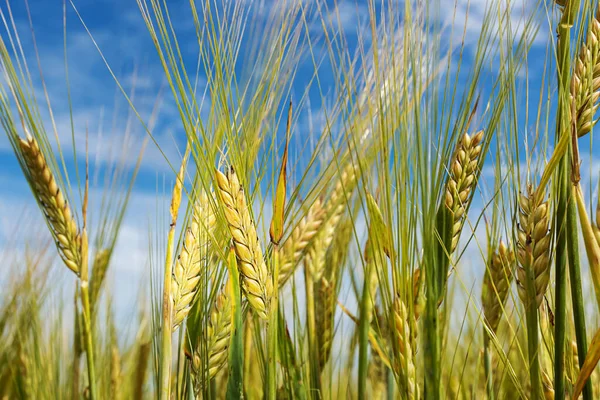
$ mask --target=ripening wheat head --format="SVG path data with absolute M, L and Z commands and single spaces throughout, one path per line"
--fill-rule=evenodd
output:
M 600 5 L 595 16 L 590 23 L 588 29 L 588 34 L 586 42 L 582 44 L 579 55 L 575 61 L 575 66 L 572 78 L 571 88 L 577 120 L 576 129 L 579 137 L 583 136 L 590 132 L 595 123 L 593 118 L 599 106 L 598 101 L 600 98 Z
M 397 376 L 402 392 L 406 398 L 414 398 L 418 397 L 418 388 L 415 365 L 414 355 L 414 349 L 411 344 L 411 331 L 409 318 L 411 318 L 405 305 L 401 298 L 397 296 L 394 300 L 392 307 L 392 316 L 394 323 L 394 327 L 393 344 L 396 358 L 392 364 L 393 372 Z
M 314 285 L 316 288 L 315 293 L 317 309 L 316 310 L 316 325 L 319 332 L 316 339 L 319 350 L 319 365 L 322 370 L 330 358 L 331 351 L 331 347 L 333 340 L 334 320 L 336 305 L 336 295 L 334 283 L 329 281 L 324 277 Z
M 26 139 L 20 139 L 19 143 L 21 152 L 27 168 L 26 174 L 36 198 L 43 212 L 57 246 L 60 256 L 67 267 L 78 275 L 81 262 L 81 245 L 77 227 L 69 206 L 58 185 L 35 138 L 29 135 Z
M 202 357 L 202 351 L 206 351 L 207 357 L 207 370 L 208 374 L 204 376 L 208 381 L 214 377 L 227 363 L 228 350 L 232 329 L 232 304 L 231 299 L 230 286 L 226 284 L 224 288 L 217 296 L 210 314 L 206 335 L 206 343 L 199 347 L 194 353 L 192 363 L 192 367 L 196 380 L 196 392 L 198 393 L 202 388 L 203 377 L 199 375 L 204 361 Z
M 205 192 L 201 192 L 194 205 L 191 221 L 185 232 L 183 243 L 172 274 L 171 287 L 173 306 L 173 329 L 177 328 L 183 321 L 188 314 L 197 291 L 200 280 L 201 269 L 210 255 L 210 238 L 214 229 L 216 218 L 210 203 L 209 197 Z
M 529 301 L 526 283 L 529 275 L 533 280 L 535 289 L 535 298 L 538 308 L 541 304 L 550 279 L 550 246 L 551 236 L 549 232 L 549 207 L 548 202 L 541 199 L 537 199 L 531 187 L 529 187 L 527 195 L 521 194 L 519 200 L 519 223 L 517 229 L 517 257 L 518 265 L 517 272 L 519 296 L 526 305 Z
M 226 175 L 217 170 L 216 179 L 219 189 L 219 196 L 233 241 L 241 277 L 242 288 L 247 299 L 256 313 L 263 318 L 267 320 L 270 301 L 273 289 L 272 278 L 264 260 L 262 251 L 255 226 L 251 218 L 250 213 L 244 191 L 233 168 L 231 168 Z
M 467 133 L 464 134 L 459 142 L 454 154 L 446 189 L 445 198 L 445 206 L 452 212 L 453 216 L 452 242 L 450 251 L 453 252 L 456 248 L 465 219 L 465 208 L 470 197 L 471 192 L 476 182 L 479 159 L 482 149 L 482 142 L 484 135 L 484 131 L 480 131 L 472 137 Z
M 293 274 L 296 266 L 303 256 L 306 249 L 317 234 L 326 215 L 321 200 L 317 199 L 311 206 L 306 214 L 300 221 L 289 237 L 284 243 L 282 253 L 283 255 L 279 271 L 279 285 L 282 287 Z
M 496 332 L 501 318 L 504 306 L 508 297 L 513 276 L 514 257 L 513 253 L 501 240 L 498 249 L 491 256 L 484 277 L 482 293 L 482 301 L 485 318 L 491 330 Z
M 349 163 L 342 172 L 334 188 L 326 201 L 325 214 L 324 219 L 316 234 L 307 249 L 304 261 L 312 276 L 314 281 L 318 281 L 323 277 L 326 254 L 335 236 L 336 230 L 346 207 L 346 201 L 350 194 L 356 182 L 356 175 L 354 165 Z

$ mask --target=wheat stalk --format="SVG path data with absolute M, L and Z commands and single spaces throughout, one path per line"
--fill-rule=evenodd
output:
M 495 333 L 497 330 L 508 295 L 513 276 L 514 255 L 512 251 L 501 241 L 496 252 L 491 255 L 484 277 L 482 295 L 482 302 L 485 317 L 490 329 Z
M 81 262 L 81 245 L 76 223 L 70 209 L 36 140 L 28 134 L 26 139 L 20 139 L 19 144 L 23 158 L 27 167 L 26 175 L 32 187 L 35 197 L 40 205 L 58 249 L 59 255 L 67 267 L 79 275 Z
M 600 98 L 600 7 L 599 7 L 594 18 L 592 19 L 588 28 L 588 36 L 586 41 L 582 45 L 578 56 L 575 62 L 575 66 L 571 86 L 571 96 L 574 103 L 576 115 L 576 123 L 577 135 L 580 137 L 589 133 L 595 124 L 593 118 L 599 106 L 598 101 Z
M 482 150 L 482 142 L 484 135 L 483 130 L 478 132 L 472 137 L 467 133 L 463 135 L 457 146 L 450 169 L 449 177 L 446 188 L 445 199 L 445 205 L 451 211 L 453 216 L 452 241 L 450 250 L 451 254 L 456 248 L 465 219 L 465 208 L 469 199 L 477 177 L 477 169 L 479 161 L 479 156 Z
M 549 232 L 549 207 L 548 202 L 537 199 L 531 187 L 528 187 L 528 195 L 521 194 L 519 200 L 519 219 L 517 239 L 517 259 L 519 265 L 517 269 L 517 286 L 519 295 L 524 303 L 528 304 L 529 300 L 526 287 L 529 272 L 534 280 L 535 292 L 535 298 L 538 308 L 541 304 L 550 279 L 550 244 L 551 236 Z
M 183 243 L 174 268 L 171 281 L 171 290 L 173 302 L 173 331 L 177 328 L 187 316 L 197 292 L 200 279 L 201 268 L 209 256 L 210 248 L 210 238 L 215 226 L 216 217 L 211 207 L 209 197 L 206 193 L 202 192 L 195 203 L 193 209 L 191 220 L 185 232 Z
M 304 217 L 300 221 L 290 236 L 285 242 L 282 248 L 282 259 L 279 272 L 279 284 L 281 288 L 293 274 L 298 263 L 302 258 L 306 249 L 317 234 L 323 222 L 326 215 L 321 200 L 317 199 L 313 203 Z
M 251 306 L 261 318 L 267 319 L 273 287 L 272 279 L 265 263 L 254 223 L 251 218 L 245 195 L 234 169 L 231 167 L 227 175 L 217 170 L 216 179 L 219 189 L 220 198 L 231 236 L 232 236 L 241 276 L 242 289 Z
M 202 356 L 204 350 L 207 356 L 207 373 L 206 380 L 208 381 L 214 377 L 226 365 L 229 345 L 232 329 L 232 322 L 230 289 L 227 285 L 217 296 L 209 317 L 209 321 L 206 333 L 206 343 L 201 345 L 194 353 L 192 363 L 192 367 L 197 380 L 196 383 L 196 392 L 199 393 L 202 389 L 202 384 L 203 380 L 200 373 L 202 369 L 204 359 Z

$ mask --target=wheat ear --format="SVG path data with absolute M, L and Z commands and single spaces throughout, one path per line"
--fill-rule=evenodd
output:
M 322 371 L 331 356 L 331 346 L 333 341 L 334 315 L 336 306 L 335 289 L 335 285 L 324 277 L 316 284 L 316 326 L 319 333 L 316 338 L 319 351 L 319 362 L 320 368 Z
M 396 359 L 392 364 L 394 372 L 398 378 L 399 383 L 402 393 L 401 397 L 411 399 L 418 398 L 418 388 L 416 378 L 416 371 L 414 357 L 414 350 L 411 344 L 411 324 L 409 321 L 409 313 L 404 303 L 400 297 L 395 297 L 392 310 L 392 316 L 394 323 L 393 345 L 395 350 Z
M 545 371 L 542 371 L 542 386 L 543 390 L 544 400 L 554 400 L 555 396 L 553 381 L 549 374 Z
M 37 200 L 40 205 L 58 249 L 59 255 L 67 267 L 78 275 L 81 263 L 81 246 L 77 226 L 68 204 L 57 183 L 36 140 L 28 134 L 27 139 L 20 139 L 19 144 L 23 158 L 27 167 L 27 176 Z
M 208 380 L 212 379 L 227 363 L 228 350 L 232 329 L 232 322 L 230 286 L 226 285 L 224 289 L 218 294 L 216 298 L 210 314 L 206 335 L 206 343 L 201 346 L 206 351 L 208 363 L 207 368 L 208 375 L 204 377 Z M 199 374 L 203 363 L 202 352 L 202 348 L 198 348 L 193 357 L 192 366 L 197 379 L 196 390 L 201 390 L 203 380 Z
M 452 213 L 453 217 L 452 242 L 450 250 L 451 254 L 455 250 L 464 224 L 465 218 L 466 205 L 470 198 L 472 189 L 475 185 L 477 177 L 477 170 L 482 149 L 482 142 L 484 135 L 483 130 L 478 132 L 472 137 L 467 132 L 463 135 L 457 146 L 450 169 L 449 177 L 446 188 L 445 199 L 445 205 Z
M 219 171 L 216 172 L 216 179 L 219 189 L 219 196 L 233 241 L 241 276 L 242 289 L 251 306 L 262 319 L 268 319 L 268 313 L 273 287 L 272 279 L 265 263 L 254 223 L 251 218 L 244 191 L 233 168 L 232 167 L 226 175 Z
M 550 279 L 550 244 L 551 236 L 549 232 L 549 207 L 548 202 L 537 199 L 531 187 L 529 187 L 527 195 L 521 194 L 519 200 L 519 219 L 517 239 L 518 243 L 517 259 L 519 265 L 517 269 L 518 286 L 518 293 L 524 303 L 528 304 L 526 285 L 528 274 L 531 273 L 534 280 L 536 303 L 540 307 Z
M 325 217 L 325 210 L 320 199 L 317 199 L 311 206 L 306 214 L 300 221 L 290 236 L 285 242 L 282 249 L 282 259 L 279 272 L 279 284 L 281 288 L 293 274 L 298 263 L 302 258 L 306 249 L 317 234 Z
M 572 97 L 576 111 L 577 123 L 577 135 L 580 137 L 589 133 L 595 124 L 593 118 L 599 106 L 598 101 L 600 98 L 600 7 L 599 7 L 594 18 L 592 19 L 588 28 L 588 36 L 586 42 L 582 44 L 579 54 L 576 60 L 572 81 Z
M 98 300 L 100 296 L 100 292 L 104 281 L 107 269 L 110 255 L 109 249 L 102 249 L 97 251 L 95 255 L 92 270 L 92 277 L 90 281 L 90 303 L 92 310 L 95 310 Z
M 307 250 L 304 261 L 312 276 L 314 281 L 319 281 L 323 276 L 326 254 L 333 240 L 338 225 L 346 207 L 345 201 L 346 197 L 353 187 L 356 181 L 356 175 L 353 164 L 348 164 L 344 170 L 329 197 L 325 211 L 326 216 L 313 240 Z
M 182 246 L 173 271 L 171 282 L 171 290 L 173 302 L 173 331 L 177 328 L 187 316 L 197 292 L 200 279 L 201 268 L 209 256 L 210 248 L 210 238 L 215 226 L 216 218 L 210 203 L 209 196 L 203 191 L 195 203 L 193 208 L 191 220 L 185 232 Z
M 501 241 L 496 252 L 491 255 L 484 277 L 482 295 L 482 300 L 484 315 L 491 331 L 496 332 L 501 318 L 504 306 L 508 297 L 510 287 L 513 277 L 514 255 L 512 251 Z

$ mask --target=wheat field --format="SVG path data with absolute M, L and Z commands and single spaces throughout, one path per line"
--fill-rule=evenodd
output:
M 598 0 L 126 0 L 105 2 L 9 0 L 1 5 L 0 68 L 3 77 L 0 93 L 0 263 L 0 399 L 521 399 L 596 399 L 600 394 L 600 240 L 599 155 L 594 131 L 600 104 L 600 5 Z

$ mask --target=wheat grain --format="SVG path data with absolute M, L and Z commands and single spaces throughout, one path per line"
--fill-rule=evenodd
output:
M 467 203 L 471 196 L 472 189 L 475 185 L 477 177 L 477 170 L 479 162 L 479 156 L 482 150 L 483 131 L 480 131 L 472 137 L 467 133 L 463 135 L 457 146 L 449 172 L 449 177 L 446 188 L 445 199 L 445 206 L 452 212 L 453 218 L 452 240 L 450 252 L 454 252 L 456 248 L 465 219 L 465 214 Z
M 547 400 L 554 400 L 555 396 L 555 393 L 552 379 L 546 371 L 542 371 L 542 382 L 544 399 Z
M 272 278 L 266 266 L 254 223 L 251 218 L 245 195 L 234 169 L 231 167 L 227 175 L 217 170 L 216 179 L 219 189 L 220 199 L 233 241 L 241 276 L 242 289 L 251 306 L 261 318 L 267 319 L 273 287 Z
M 493 253 L 488 262 L 488 266 L 485 272 L 482 294 L 482 301 L 485 318 L 491 330 L 496 333 L 501 317 L 504 306 L 508 297 L 510 287 L 513 277 L 514 253 L 501 241 L 496 252 Z
M 23 158 L 27 167 L 26 174 L 36 198 L 43 212 L 57 246 L 60 256 L 67 267 L 78 275 L 81 263 L 81 245 L 76 224 L 68 204 L 57 183 L 35 138 L 28 135 L 26 140 L 20 139 L 19 144 Z
M 581 137 L 590 132 L 596 122 L 593 118 L 599 106 L 598 101 L 600 98 L 600 7 L 599 7 L 594 18 L 591 21 L 588 28 L 588 36 L 586 41 L 582 45 L 578 56 L 575 62 L 575 66 L 571 84 L 572 100 L 575 104 L 577 136 Z
M 174 268 L 172 276 L 171 290 L 173 302 L 173 331 L 177 328 L 188 315 L 199 286 L 201 269 L 210 255 L 210 238 L 214 229 L 216 218 L 211 206 L 209 196 L 203 191 L 198 197 L 194 205 L 191 220 L 185 232 L 183 243 Z
M 517 239 L 517 259 L 519 266 L 517 270 L 518 293 L 524 303 L 528 304 L 529 300 L 527 295 L 526 284 L 529 273 L 534 281 L 536 301 L 538 308 L 541 304 L 550 279 L 550 243 L 551 237 L 549 233 L 549 207 L 548 202 L 537 199 L 532 188 L 528 186 L 528 195 L 521 194 L 519 200 L 519 219 Z

